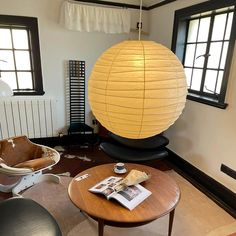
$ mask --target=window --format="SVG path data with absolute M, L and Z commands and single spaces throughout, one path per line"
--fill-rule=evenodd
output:
M 41 66 L 39 45 L 38 30 L 37 18 L 16 16 L 0 15 L 0 65 L 1 79 L 8 83 L 13 90 L 15 95 L 40 95 L 44 94 L 43 89 Z
M 235 15 L 235 1 L 231 0 L 222 1 L 216 0 L 206 2 L 182 9 L 175 12 L 175 18 L 172 45 L 172 49 L 183 63 L 187 79 L 188 89 L 188 99 L 223 108 L 226 108 L 225 97 L 234 44 L 235 40 L 236 22 L 234 15 Z

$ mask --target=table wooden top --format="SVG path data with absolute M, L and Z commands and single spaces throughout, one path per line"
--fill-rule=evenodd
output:
M 131 211 L 130 211 L 124 207 L 118 202 L 106 199 L 104 195 L 90 192 L 87 190 L 99 182 L 110 176 L 115 176 L 124 177 L 128 174 L 118 175 L 113 172 L 113 167 L 115 163 L 111 164 L 100 165 L 86 170 L 76 175 L 79 176 L 89 173 L 89 177 L 80 181 L 75 180 L 76 177 L 70 183 L 68 190 L 69 195 L 73 203 L 81 210 L 93 217 L 107 221 L 121 223 L 135 223 L 152 221 L 167 214 L 175 208 L 180 198 L 180 191 L 178 186 L 174 180 L 170 176 L 163 172 L 148 166 L 137 164 L 125 164 L 128 170 L 134 169 L 147 172 L 151 174 L 151 178 L 140 184 L 144 187 L 152 192 L 152 194 L 140 204 Z

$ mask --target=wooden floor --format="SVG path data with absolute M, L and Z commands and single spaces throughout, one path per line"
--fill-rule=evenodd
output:
M 54 166 L 52 170 L 48 171 L 48 172 L 57 174 L 67 172 L 69 172 L 72 177 L 85 170 L 91 167 L 107 163 L 112 163 L 117 161 L 111 158 L 102 151 L 101 151 L 97 145 L 93 147 L 90 146 L 73 145 L 69 146 L 63 146 L 64 151 L 59 151 L 61 155 L 61 158 L 58 164 Z M 154 160 L 141 163 L 164 171 L 172 169 L 170 165 L 167 161 L 163 160 Z M 0 201 L 11 197 L 11 193 L 0 193 Z M 6 176 L 0 174 L 0 183 L 6 182 Z
M 175 179 L 181 190 L 181 198 L 176 210 L 173 228 L 173 236 L 198 236 L 205 235 L 214 236 L 219 235 L 218 231 L 225 233 L 220 235 L 235 235 L 235 219 L 227 213 L 185 179 L 172 170 L 167 172 L 171 177 Z M 74 206 L 68 198 L 67 189 L 68 182 L 60 195 L 57 190 L 59 185 L 55 185 L 55 190 L 51 182 L 46 183 L 53 189 L 54 194 L 48 195 L 48 191 L 42 191 L 39 184 L 33 187 L 24 193 L 26 197 L 30 197 L 38 202 L 51 212 L 59 223 L 65 235 L 70 236 L 78 235 L 89 236 L 97 236 L 96 224 L 81 214 Z M 49 172 L 56 173 L 70 172 L 72 177 L 86 169 L 100 164 L 116 162 L 105 154 L 95 146 L 94 149 L 78 146 L 65 147 L 65 151 L 61 152 L 61 161 Z M 142 236 L 147 235 L 166 235 L 168 227 L 168 216 L 165 216 L 160 219 L 153 222 L 147 225 L 131 229 L 106 226 L 106 235 L 118 236 L 121 235 L 131 236 L 138 235 Z M 164 171 L 172 169 L 169 163 L 165 159 L 142 163 Z M 0 201 L 7 198 L 11 197 L 12 194 L 0 193 Z M 70 178 L 63 178 L 68 180 Z

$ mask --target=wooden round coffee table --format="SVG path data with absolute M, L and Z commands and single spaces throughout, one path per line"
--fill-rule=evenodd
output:
M 88 191 L 90 187 L 110 176 L 119 176 L 124 177 L 127 175 L 118 175 L 113 172 L 113 167 L 115 163 L 112 164 L 100 165 L 86 170 L 82 172 L 73 179 L 70 184 L 68 190 L 70 198 L 75 205 L 81 210 L 97 221 L 98 221 L 98 235 L 103 236 L 104 225 L 107 225 L 121 227 L 137 227 L 146 224 L 163 216 L 169 213 L 169 224 L 168 235 L 170 236 L 171 234 L 174 216 L 174 212 L 180 198 L 180 191 L 178 186 L 174 180 L 168 175 L 163 172 L 145 165 L 135 164 L 125 164 L 128 170 L 134 169 L 147 172 L 151 174 L 151 178 L 145 182 L 140 184 L 153 193 L 134 209 L 130 211 L 122 206 L 118 202 L 107 200 L 102 194 L 95 194 Z M 82 180 L 76 182 L 75 178 L 89 173 L 89 176 Z

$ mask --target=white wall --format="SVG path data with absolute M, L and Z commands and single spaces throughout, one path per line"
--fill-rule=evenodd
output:
M 236 49 L 234 52 L 234 57 L 230 75 L 226 101 L 229 105 L 226 110 L 224 110 L 188 100 L 184 112 L 175 124 L 169 128 L 166 134 L 170 140 L 169 148 L 190 163 L 233 191 L 236 191 L 236 182 L 231 178 L 220 171 L 220 166 L 223 163 L 236 170 Z M 180 0 L 150 11 L 150 39 L 160 43 L 170 48 L 171 46 L 172 35 L 174 16 L 174 11 L 203 1 L 197 0 Z
M 45 97 L 52 97 L 58 100 L 57 112 L 58 116 L 57 125 L 59 130 L 65 128 L 66 122 L 65 103 L 64 80 L 64 65 L 66 60 L 72 59 L 85 60 L 87 65 L 86 69 L 87 79 L 96 60 L 103 51 L 114 44 L 128 38 L 136 39 L 137 34 L 125 35 L 111 35 L 100 33 L 84 33 L 69 31 L 58 24 L 59 10 L 62 0 L 0 0 L 0 14 L 31 16 L 37 17 L 39 22 L 39 26 L 42 66 L 44 81 Z M 235 59 L 231 71 L 227 95 L 228 108 L 223 110 L 191 101 L 187 101 L 186 107 L 181 117 L 167 132 L 170 142 L 169 148 L 189 162 L 232 190 L 236 191 L 236 185 L 234 180 L 219 171 L 221 162 L 235 169 L 236 169 L 236 85 L 235 79 L 236 75 L 236 64 Z M 174 11 L 201 1 L 197 0 L 180 0 L 150 11 L 150 24 L 148 29 L 148 20 L 147 11 L 143 12 L 144 16 L 144 30 L 150 31 L 150 39 L 161 43 L 169 47 L 171 45 Z M 138 14 L 136 10 L 132 10 L 132 27 L 135 27 L 138 18 Z M 87 103 L 86 112 L 86 122 L 90 123 L 89 115 L 91 111 Z M 236 50 L 233 57 L 236 57 Z
M 65 29 L 60 25 L 58 23 L 60 6 L 63 0 L 12 0 L 0 0 L 0 14 L 38 17 L 42 68 L 45 95 L 42 97 L 49 97 L 57 100 L 57 125 L 58 131 L 62 130 L 66 131 L 65 94 L 64 88 L 65 80 L 65 62 L 70 59 L 85 60 L 86 62 L 86 79 L 88 80 L 92 68 L 96 60 L 101 54 L 105 50 L 111 46 L 126 39 L 137 39 L 137 34 L 118 34 L 92 33 L 70 31 Z M 136 27 L 136 23 L 138 20 L 138 10 L 131 10 L 132 27 Z M 87 99 L 86 101 L 86 123 L 91 124 L 90 109 Z M 144 12 L 144 20 L 147 19 L 147 12 Z M 146 29 L 148 24 L 145 21 L 145 27 Z M 88 84 L 86 80 L 86 85 Z

